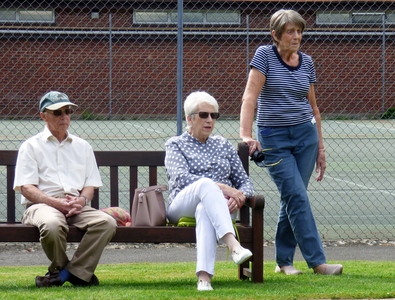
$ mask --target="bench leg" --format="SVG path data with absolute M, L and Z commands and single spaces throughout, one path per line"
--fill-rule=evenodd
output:
M 252 261 L 253 259 L 252 268 L 252 281 L 255 283 L 263 283 L 263 254 L 264 256 L 263 249 L 263 226 L 264 222 L 263 214 L 263 210 L 252 210 L 252 217 L 253 235 L 254 233 L 253 242 L 253 254 Z
M 252 262 L 251 265 L 251 269 L 250 266 L 250 261 L 248 261 L 240 265 L 239 266 L 239 271 L 238 269 L 239 275 L 239 279 L 244 280 L 248 279 L 252 279 L 253 276 L 252 271 Z
M 263 283 L 263 252 L 262 255 L 257 255 L 255 258 L 255 252 L 251 260 L 252 261 L 248 261 L 238 266 L 238 278 L 242 280 L 250 279 L 254 283 Z M 256 252 L 259 253 L 259 251 Z

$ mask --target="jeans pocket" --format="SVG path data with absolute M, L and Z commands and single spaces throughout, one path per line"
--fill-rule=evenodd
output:
M 270 134 L 272 130 L 272 128 L 270 127 L 260 127 L 260 135 L 262 136 L 266 136 L 270 135 Z

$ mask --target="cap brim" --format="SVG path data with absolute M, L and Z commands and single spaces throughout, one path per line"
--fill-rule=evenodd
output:
M 61 103 L 56 103 L 48 106 L 44 108 L 47 109 L 52 110 L 56 110 L 66 106 L 72 106 L 77 107 L 79 106 L 75 104 L 70 102 L 59 102 Z

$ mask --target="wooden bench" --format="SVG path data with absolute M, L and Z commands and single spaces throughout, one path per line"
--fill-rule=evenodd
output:
M 131 209 L 135 190 L 138 186 L 139 170 L 146 167 L 149 185 L 167 184 L 167 182 L 158 182 L 158 170 L 161 166 L 164 171 L 165 151 L 96 151 L 95 154 L 99 168 L 106 167 L 109 174 L 110 203 L 104 203 L 100 198 L 101 208 L 120 206 L 120 189 L 119 182 L 123 179 L 119 171 L 121 167 L 129 169 L 129 176 L 127 192 L 129 193 L 128 199 Z M 239 280 L 251 278 L 252 282 L 263 283 L 263 213 L 265 202 L 263 196 L 257 195 L 248 199 L 240 211 L 239 218 L 236 224 L 242 246 L 250 249 L 253 253 L 252 259 L 239 266 L 238 273 Z M 3 149 L 0 153 L 0 166 L 5 166 L 6 172 L 6 208 L 7 214 L 5 222 L 0 222 L 0 242 L 39 242 L 39 233 L 37 227 L 21 224 L 16 218 L 16 205 L 20 205 L 20 197 L 13 191 L 13 184 L 17 151 Z M 112 242 L 129 243 L 195 243 L 195 227 L 157 226 L 155 227 L 118 227 Z M 249 165 L 248 148 L 244 143 L 239 143 L 238 150 L 244 167 L 249 173 Z M 84 232 L 70 225 L 68 237 L 68 242 L 80 242 Z M 91 203 L 92 207 L 99 208 L 99 201 L 100 191 L 96 189 L 94 197 Z

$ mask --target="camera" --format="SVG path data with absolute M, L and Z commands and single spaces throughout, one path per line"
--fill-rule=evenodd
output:
M 264 152 L 273 149 L 263 149 L 262 151 L 256 150 L 254 152 L 250 157 L 250 160 L 256 162 L 254 163 L 260 167 L 272 167 L 277 165 L 284 159 L 281 159 L 276 162 L 267 164 L 263 162 L 265 158 Z
M 249 159 L 255 162 L 255 163 L 259 163 L 263 161 L 265 157 L 263 152 L 258 150 L 255 150 L 253 154 L 251 155 L 251 159 Z

